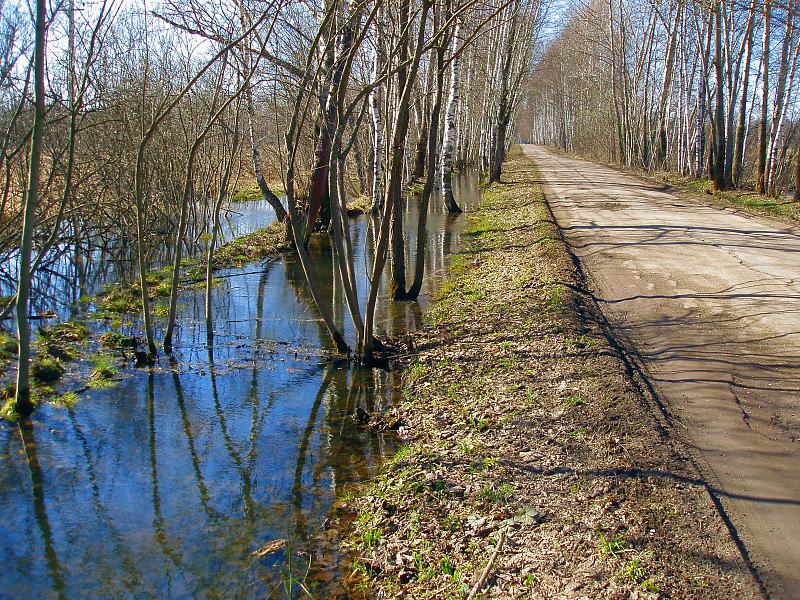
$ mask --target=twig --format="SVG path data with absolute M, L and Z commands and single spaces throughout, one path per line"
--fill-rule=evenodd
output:
M 490 572 L 501 549 L 505 542 L 507 529 L 503 528 L 500 533 L 495 549 L 482 573 L 470 591 L 465 600 L 472 600 L 482 588 L 489 576 Z

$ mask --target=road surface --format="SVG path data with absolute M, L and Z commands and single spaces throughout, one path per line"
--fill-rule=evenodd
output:
M 567 240 L 587 275 L 589 286 L 618 339 L 642 369 L 679 430 L 700 457 L 700 462 L 771 598 L 800 598 L 800 232 L 788 226 L 672 195 L 651 184 L 594 163 L 562 157 L 543 147 L 523 146 L 526 153 L 536 162 L 547 198 Z

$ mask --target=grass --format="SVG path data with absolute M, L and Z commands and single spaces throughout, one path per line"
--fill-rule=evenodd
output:
M 112 379 L 117 375 L 119 371 L 118 367 L 112 358 L 106 355 L 100 355 L 93 357 L 92 361 L 93 367 L 94 367 L 90 376 L 90 386 L 92 383 L 105 382 Z
M 504 483 L 497 486 L 495 484 L 489 483 L 481 487 L 480 492 L 480 496 L 484 501 L 499 504 L 507 504 L 514 492 L 514 488 L 509 483 Z
M 706 178 L 698 180 L 678 173 L 668 172 L 645 173 L 634 169 L 635 173 L 648 179 L 654 179 L 665 182 L 679 190 L 707 198 L 711 197 L 716 201 L 727 205 L 742 208 L 751 212 L 767 215 L 791 223 L 797 223 L 800 219 L 800 204 L 786 197 L 775 198 L 758 194 L 751 190 L 743 189 L 720 191 L 715 191 L 711 180 Z
M 15 410 L 14 404 L 15 398 L 15 385 L 11 383 L 0 389 L 0 418 L 10 422 L 16 422 L 19 417 Z
M 372 203 L 371 197 L 367 194 L 362 194 L 357 196 L 347 203 L 347 214 L 352 217 L 367 213 L 371 209 Z
M 72 408 L 78 403 L 79 399 L 78 394 L 72 391 L 69 391 L 62 394 L 56 396 L 52 398 L 52 402 L 54 405 L 66 408 Z
M 231 197 L 231 202 L 244 202 L 264 199 L 262 193 L 257 185 L 253 185 L 236 191 Z
M 84 341 L 88 338 L 89 332 L 89 328 L 85 323 L 77 321 L 67 321 L 45 328 L 41 328 L 39 332 L 40 336 L 49 339 L 75 343 Z
M 137 346 L 137 341 L 135 337 L 127 336 L 115 331 L 110 331 L 103 333 L 100 337 L 101 346 L 112 349 L 127 348 L 133 348 Z
M 451 257 L 447 280 L 439 289 L 426 315 L 428 326 L 413 336 L 418 355 L 407 360 L 396 409 L 412 433 L 409 440 L 379 473 L 359 486 L 348 507 L 352 515 L 341 524 L 342 544 L 360 566 L 346 583 L 368 597 L 464 597 L 456 573 L 478 573 L 493 549 L 487 533 L 507 521 L 518 549 L 501 551 L 493 568 L 492 597 L 558 597 L 574 566 L 590 564 L 582 592 L 601 597 L 605 578 L 620 573 L 626 590 L 650 591 L 662 585 L 667 593 L 684 586 L 664 577 L 666 556 L 683 568 L 687 561 L 682 553 L 661 545 L 661 537 L 634 538 L 643 550 L 658 549 L 650 560 L 623 537 L 643 498 L 669 496 L 674 488 L 650 481 L 619 481 L 612 476 L 580 480 L 571 471 L 629 465 L 628 447 L 639 455 L 639 447 L 629 440 L 627 420 L 615 417 L 629 414 L 641 420 L 636 402 L 629 406 L 625 382 L 612 371 L 620 366 L 590 348 L 605 349 L 603 338 L 579 320 L 580 297 L 573 292 L 573 265 L 542 196 L 529 162 L 516 159 L 505 174 L 509 181 L 484 189 L 482 205 L 469 214 L 470 222 L 461 252 Z M 527 473 L 535 471 L 559 471 L 544 478 Z M 618 436 L 626 445 L 607 443 Z M 707 572 L 692 565 L 687 573 Z M 604 524 L 599 540 L 595 522 Z M 647 439 L 647 458 L 655 456 Z M 509 555 L 524 556 L 525 565 Z
M 587 405 L 589 401 L 585 399 L 580 396 L 575 394 L 568 396 L 564 399 L 564 404 L 569 407 L 577 407 Z
M 0 359 L 11 359 L 16 357 L 18 349 L 18 344 L 15 338 L 7 332 L 0 330 Z
M 43 356 L 35 359 L 31 364 L 30 371 L 31 377 L 38 382 L 47 384 L 55 382 L 63 376 L 65 369 L 59 360 L 55 358 L 47 356 Z
M 230 201 L 235 203 L 238 202 L 259 201 L 264 199 L 259 187 L 255 181 L 252 180 L 230 196 Z M 278 196 L 286 194 L 282 182 L 278 181 L 268 181 L 267 184 L 272 192 Z
M 361 532 L 361 547 L 364 549 L 368 549 L 378 545 L 381 539 L 383 533 L 381 529 L 373 527 L 368 527 Z
M 584 427 L 580 427 L 573 430 L 569 433 L 569 436 L 575 438 L 579 438 L 588 435 L 589 431 L 588 429 Z
M 286 239 L 285 228 L 282 223 L 275 222 L 268 226 L 232 240 L 215 251 L 213 270 L 241 266 L 273 256 L 289 247 Z M 141 300 L 138 282 L 111 284 L 96 295 L 96 304 L 101 312 L 107 313 L 109 317 L 120 314 L 138 313 L 141 309 Z M 170 297 L 173 265 L 167 265 L 161 268 L 149 271 L 146 277 L 149 301 L 153 301 Z M 204 256 L 182 260 L 183 276 L 179 287 L 191 286 L 205 282 L 205 271 Z M 155 308 L 156 316 L 166 316 L 167 311 L 162 305 Z
M 624 539 L 621 534 L 618 533 L 608 538 L 603 532 L 600 532 L 597 546 L 597 550 L 600 555 L 605 558 L 615 557 L 630 550 L 628 543 Z

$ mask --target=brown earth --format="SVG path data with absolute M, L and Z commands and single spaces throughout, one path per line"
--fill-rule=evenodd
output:
M 608 336 L 603 319 L 591 299 L 581 292 L 584 285 L 550 218 L 531 162 L 517 149 L 506 164 L 502 183 L 486 190 L 481 208 L 471 215 L 474 224 L 463 252 L 454 258 L 449 279 L 429 314 L 430 327 L 415 337 L 416 355 L 404 371 L 405 397 L 396 410 L 405 423 L 400 432 L 406 444 L 376 479 L 339 502 L 341 522 L 354 522 L 347 536 L 354 560 L 349 579 L 351 594 L 373 597 L 463 597 L 479 591 L 482 597 L 519 598 L 753 598 L 762 595 L 691 458 L 670 433 L 660 411 L 648 400 Z
M 800 346 L 800 232 L 790 226 L 706 202 L 702 198 L 672 195 L 652 184 L 591 162 L 560 156 L 545 148 L 528 146 L 524 151 L 535 160 L 549 202 L 569 244 L 588 277 L 590 289 L 630 359 L 665 406 L 676 434 L 683 435 L 693 448 L 734 533 L 755 566 L 769 596 L 780 598 L 800 597 Z

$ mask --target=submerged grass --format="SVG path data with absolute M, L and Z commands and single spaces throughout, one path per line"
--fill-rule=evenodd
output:
M 287 241 L 285 227 L 282 223 L 276 222 L 268 226 L 234 239 L 220 247 L 215 253 L 212 269 L 216 271 L 221 269 L 241 266 L 277 255 L 290 247 Z M 142 308 L 139 288 L 136 282 L 111 284 L 97 294 L 96 304 L 100 312 L 107 315 L 136 313 Z M 146 279 L 150 301 L 166 300 L 170 295 L 173 266 L 168 265 L 148 272 Z M 205 255 L 182 261 L 182 270 L 181 287 L 191 287 L 205 282 Z M 163 304 L 156 307 L 157 316 L 166 316 L 167 310 Z

